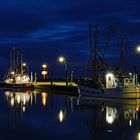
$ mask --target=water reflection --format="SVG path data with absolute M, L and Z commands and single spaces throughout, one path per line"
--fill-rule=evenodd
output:
M 79 109 L 83 112 L 84 120 L 89 130 L 90 135 L 91 139 L 98 140 L 105 139 L 109 139 L 109 138 L 117 140 L 136 140 L 140 139 L 140 128 L 139 124 L 140 118 L 140 108 L 139 110 L 140 104 L 140 100 L 111 100 L 95 99 L 83 97 L 81 97 L 80 99 L 79 97 L 77 104 Z
M 10 120 L 13 126 L 14 123 L 14 127 L 15 126 L 20 123 L 22 115 L 27 111 L 29 106 L 35 105 L 39 103 L 44 107 L 51 108 L 52 111 L 56 103 L 53 99 L 53 94 L 48 95 L 48 93 L 43 91 L 43 92 L 34 91 L 26 90 L 11 90 L 9 91 L 4 91 L 4 94 L 6 98 L 7 103 L 10 109 Z M 63 122 L 66 117 L 67 117 L 68 111 L 73 112 L 73 97 L 69 96 L 66 96 L 59 95 L 60 97 L 62 96 L 63 98 L 63 104 L 60 104 L 56 113 L 56 116 L 53 117 L 55 117 L 57 116 L 58 121 Z M 48 101 L 48 105 L 47 103 Z M 41 110 L 40 111 L 41 113 Z
M 10 108 L 15 108 L 19 110 L 20 110 L 21 114 L 26 111 L 26 108 L 29 103 L 30 100 L 31 105 L 33 100 L 33 95 L 31 91 L 28 90 L 23 92 L 21 91 L 5 91 L 4 94 L 6 97 L 8 104 Z
M 47 98 L 47 94 L 48 96 L 47 92 L 43 92 L 41 93 L 41 97 L 42 105 L 45 106 L 46 106 Z
M 10 123 L 14 126 L 19 124 L 21 120 L 22 115 L 26 110 L 28 105 L 31 104 L 32 104 L 33 100 L 33 93 L 30 91 L 29 90 L 25 91 L 17 91 L 13 90 L 15 91 L 4 91 L 4 94 L 6 98 L 6 100 L 10 110 Z
M 10 125 L 14 126 L 14 128 L 20 128 L 15 126 L 22 126 L 24 122 L 26 126 L 24 130 L 28 129 L 29 130 L 38 128 L 37 131 L 39 133 L 30 133 L 31 137 L 34 138 L 34 134 L 38 135 L 46 135 L 44 136 L 50 135 L 51 140 L 55 132 L 58 136 L 62 134 L 63 139 L 72 139 L 102 140 L 102 139 L 106 140 L 110 139 L 119 140 L 140 140 L 140 100 L 111 100 L 86 98 L 82 97 L 79 98 L 66 95 L 62 95 L 50 94 L 45 91 L 42 92 L 26 90 L 25 91 L 17 90 L 12 91 L 4 91 L 4 94 L 1 94 L 5 97 L 6 105 L 9 106 L 10 118 Z M 7 115 L 7 109 L 5 112 Z M 63 137 L 67 135 L 67 137 Z
M 64 118 L 65 114 L 64 113 L 61 109 L 58 116 L 59 116 L 60 123 L 61 122 L 65 119 Z

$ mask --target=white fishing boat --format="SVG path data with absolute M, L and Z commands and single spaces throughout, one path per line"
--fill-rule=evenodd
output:
M 85 78 L 81 81 L 79 82 L 78 87 L 78 91 L 81 97 L 82 96 L 90 96 L 102 98 L 116 98 L 123 99 L 121 98 L 129 99 L 136 98 L 140 98 L 140 86 L 138 82 L 138 76 L 136 73 L 136 67 L 132 73 L 125 72 L 124 67 L 124 57 L 123 40 L 123 36 L 121 39 L 120 56 L 119 69 L 115 70 L 111 70 L 106 64 L 104 60 L 104 55 L 103 57 L 99 55 L 98 51 L 97 38 L 97 30 L 96 28 L 95 37 L 95 42 L 94 47 L 93 49 L 91 44 L 91 53 L 92 77 L 91 79 L 87 78 Z
M 19 49 L 13 48 L 10 51 L 10 66 L 9 70 L 5 76 L 4 79 L 4 86 L 8 87 L 17 88 L 28 88 L 33 87 L 32 82 L 30 78 L 27 64 L 24 62 L 23 62 L 21 53 L 20 53 Z
M 122 76 L 116 76 L 115 74 L 111 73 L 107 73 L 105 76 L 105 84 L 102 84 L 101 82 L 97 84 L 92 80 L 84 80 L 84 81 L 79 83 L 78 88 L 79 94 L 81 95 L 88 96 L 92 96 L 102 98 L 123 98 L 125 99 L 140 98 L 140 87 L 137 81 L 137 75 L 135 74 L 130 73 Z

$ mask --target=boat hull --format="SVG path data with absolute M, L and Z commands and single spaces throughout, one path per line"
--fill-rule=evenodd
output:
M 35 87 L 31 84 L 29 83 L 18 84 L 4 83 L 0 83 L 0 87 L 3 88 L 15 88 L 19 89 L 17 88 L 26 89 L 31 89 Z
M 103 90 L 97 89 L 90 87 L 79 85 L 78 87 L 78 91 L 81 96 L 86 96 L 100 98 L 107 98 L 122 99 L 136 99 L 140 98 L 140 92 L 139 88 L 135 87 L 129 88 L 123 88 L 107 89 Z

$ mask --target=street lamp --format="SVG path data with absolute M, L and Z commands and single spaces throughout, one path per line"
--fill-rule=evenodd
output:
M 68 69 L 67 65 L 66 58 L 62 56 L 61 55 L 58 59 L 58 60 L 60 63 L 64 63 L 66 72 L 66 86 L 68 86 Z
M 140 46 L 139 44 L 136 48 L 137 52 L 140 53 Z

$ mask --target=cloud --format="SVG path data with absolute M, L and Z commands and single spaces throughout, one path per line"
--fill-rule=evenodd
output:
M 139 24 L 140 20 L 139 7 L 139 1 L 137 0 L 133 1 L 129 0 L 120 0 L 116 1 L 108 0 L 82 0 L 78 1 L 72 0 L 71 1 L 67 0 L 20 0 L 6 0 L 1 2 L 0 7 L 0 51 L 5 53 L 1 54 L 5 58 L 7 57 L 6 48 L 8 49 L 9 47 L 16 46 L 22 49 L 30 62 L 32 57 L 36 62 L 40 63 L 44 60 L 48 61 L 55 64 L 56 59 L 58 55 L 62 54 L 68 57 L 75 65 L 79 64 L 80 65 L 84 64 L 87 56 L 87 60 L 90 54 L 89 47 L 89 37 L 88 24 L 92 23 L 93 26 L 98 25 L 100 33 L 99 36 L 99 47 L 101 51 L 104 49 L 107 32 L 106 27 L 111 24 L 113 25 L 113 31 L 111 40 L 113 47 L 108 50 L 108 57 L 113 56 L 114 50 L 118 50 L 120 34 L 126 34 L 128 42 L 127 45 L 132 49 L 135 42 L 139 43 L 139 34 L 140 28 Z M 5 49 L 2 48 L 5 47 Z

